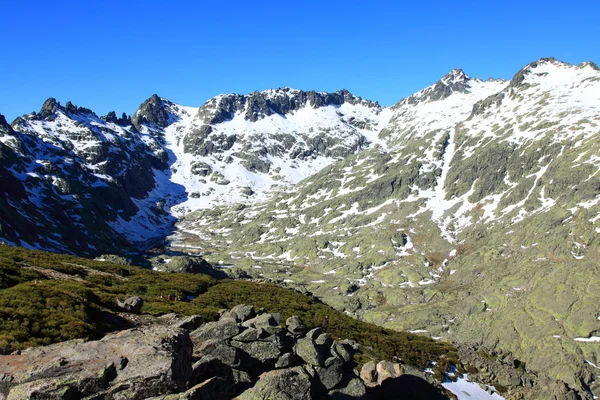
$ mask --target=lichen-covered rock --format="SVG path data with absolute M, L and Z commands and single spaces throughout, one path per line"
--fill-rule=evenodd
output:
M 224 318 L 217 321 L 207 323 L 189 334 L 193 341 L 210 339 L 223 340 L 228 339 L 239 334 L 242 329 L 233 318 Z
M 0 375 L 11 376 L 6 399 L 14 400 L 33 397 L 48 398 L 55 396 L 71 396 L 79 398 L 103 392 L 110 399 L 143 399 L 153 396 L 178 392 L 184 390 L 192 372 L 192 344 L 186 331 L 168 326 L 152 326 L 144 328 L 128 330 L 108 335 L 101 340 L 85 342 L 76 340 L 43 347 L 24 350 L 19 355 L 1 356 Z
M 311 376 L 301 367 L 295 367 L 293 368 L 276 370 L 267 372 L 261 375 L 255 386 L 241 394 L 237 399 L 242 400 L 265 400 L 269 399 L 290 400 L 303 400 L 311 398 Z
M 127 299 L 123 302 L 117 299 L 116 301 L 119 308 L 127 312 L 138 314 L 140 313 L 144 303 L 142 297 L 134 296 Z
M 294 335 L 301 335 L 307 332 L 307 328 L 303 321 L 298 317 L 296 316 L 291 316 L 293 317 L 289 317 L 286 321 L 286 326 L 288 331 Z

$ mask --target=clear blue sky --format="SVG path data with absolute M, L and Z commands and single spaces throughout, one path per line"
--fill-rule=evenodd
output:
M 600 64 L 600 0 L 424 1 L 295 1 L 141 1 L 35 1 L 4 1 L 0 26 L 0 112 L 12 121 L 16 116 L 39 110 L 44 100 L 49 97 L 87 107 L 102 115 L 111 110 L 132 114 L 141 102 L 154 93 L 183 105 L 198 106 L 219 93 L 242 93 L 284 86 L 307 90 L 332 91 L 345 88 L 357 95 L 389 105 L 434 82 L 453 68 L 463 68 L 470 76 L 509 78 L 524 65 L 538 58 L 552 56 L 572 64 L 590 60 Z

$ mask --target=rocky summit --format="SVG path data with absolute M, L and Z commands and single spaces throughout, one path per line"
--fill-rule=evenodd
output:
M 430 86 L 387 108 L 343 90 L 329 93 L 282 88 L 247 94 L 228 94 L 215 97 L 199 107 L 185 107 L 153 94 L 131 116 L 112 113 L 99 117 L 89 109 L 48 99 L 39 111 L 20 117 L 10 124 L 0 115 L 0 240 L 10 245 L 88 256 L 131 257 L 141 254 L 148 265 L 159 271 L 185 271 L 273 282 L 311 295 L 339 311 L 370 323 L 453 342 L 466 356 L 475 354 L 547 381 L 562 396 L 599 396 L 597 347 L 600 340 L 600 293 L 597 260 L 600 249 L 600 69 L 592 62 L 573 65 L 546 57 L 522 67 L 511 80 L 474 78 L 457 68 Z M 264 371 L 273 384 L 262 386 L 259 379 L 252 390 L 286 390 L 278 382 L 290 379 L 304 391 L 316 376 L 296 363 L 283 372 Z M 529 382 L 508 373 L 491 372 L 482 361 L 476 375 L 491 386 L 526 388 Z M 205 345 L 228 354 L 235 365 L 237 351 L 262 351 L 262 346 L 231 338 L 226 345 L 219 341 Z M 280 362 L 265 349 L 263 363 Z M 232 317 L 228 328 L 234 333 L 239 321 Z M 313 354 L 313 367 L 325 361 Z M 380 369 L 384 375 L 392 370 L 384 365 Z M 546 398 L 541 388 L 535 396 Z

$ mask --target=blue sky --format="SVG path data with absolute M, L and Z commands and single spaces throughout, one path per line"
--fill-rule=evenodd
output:
M 415 2 L 387 1 L 229 1 L 225 2 L 185 1 L 32 1 L 22 0 L 3 3 L 0 27 L 0 111 L 11 122 L 16 116 L 38 110 L 48 97 L 90 108 L 101 116 L 109 111 L 133 113 L 141 102 L 154 93 L 183 105 L 198 106 L 219 93 L 242 93 L 284 86 L 307 90 L 333 91 L 345 88 L 357 95 L 389 105 L 434 82 L 453 68 L 463 68 L 467 74 L 485 79 L 489 77 L 511 78 L 523 65 L 540 58 L 551 56 L 574 64 L 589 60 L 600 63 L 600 1 L 544 1 L 441 1 Z

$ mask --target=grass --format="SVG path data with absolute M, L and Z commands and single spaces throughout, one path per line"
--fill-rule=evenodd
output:
M 158 315 L 173 312 L 184 315 L 198 314 L 209 320 L 217 319 L 220 310 L 242 303 L 280 313 L 283 321 L 294 314 L 301 317 L 310 328 L 320 326 L 324 317 L 329 316 L 328 332 L 334 337 L 356 340 L 368 349 L 359 359 L 359 363 L 367 361 L 366 357 L 393 360 L 400 358 L 404 363 L 426 368 L 433 360 L 441 371 L 446 370 L 450 364 L 459 365 L 458 357 L 450 344 L 408 333 L 389 330 L 357 320 L 335 310 L 312 297 L 268 283 L 257 283 L 248 281 L 216 280 L 205 275 L 178 273 L 161 273 L 133 266 L 107 263 L 69 256 L 0 245 L 0 352 L 5 354 L 26 347 L 43 345 L 76 338 L 97 338 L 110 331 L 122 328 L 115 314 L 115 299 L 137 295 L 144 299 L 143 314 Z M 166 299 L 167 293 L 182 296 L 198 296 L 193 302 L 173 302 Z M 57 271 L 72 279 L 48 279 L 43 270 Z

